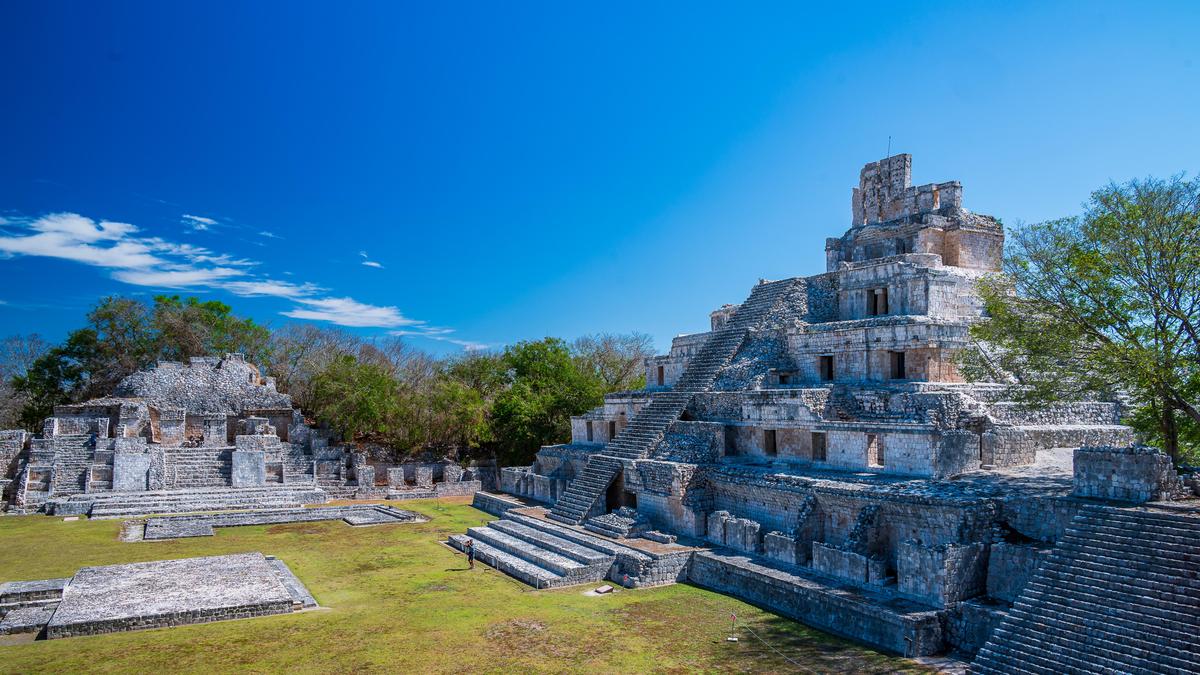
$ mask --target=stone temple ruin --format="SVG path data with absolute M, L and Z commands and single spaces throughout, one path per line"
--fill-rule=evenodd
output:
M 1200 512 L 1164 454 L 1134 445 L 1118 402 L 1086 399 L 1032 411 L 1006 398 L 1006 386 L 964 382 L 954 356 L 968 345 L 968 328 L 982 314 L 975 281 L 1000 270 L 1004 235 L 996 219 L 964 210 L 959 182 L 911 186 L 911 156 L 899 155 L 866 165 L 853 192 L 851 229 L 826 243 L 826 273 L 756 284 L 745 302 L 712 311 L 710 332 L 675 337 L 669 354 L 648 359 L 646 390 L 607 395 L 603 406 L 572 420 L 571 442 L 541 449 L 533 466 L 502 469 L 502 495 L 478 493 L 475 504 L 502 519 L 450 538 L 457 547 L 471 539 L 483 561 L 541 588 L 609 578 L 628 587 L 686 581 L 745 599 L 814 626 L 904 655 L 974 654 L 977 672 L 1195 672 L 1200 645 L 1200 584 L 1194 571 L 1200 556 Z
M 23 431 L 0 431 L 0 493 L 10 512 L 43 512 L 61 515 L 86 514 L 97 518 L 160 513 L 245 509 L 290 508 L 334 498 L 402 499 L 471 494 L 482 486 L 478 469 L 468 471 L 452 461 L 393 464 L 372 461 L 366 454 L 333 442 L 328 432 L 308 426 L 288 395 L 278 392 L 273 381 L 236 353 L 220 358 L 193 358 L 190 363 L 160 362 L 155 368 L 134 374 L 122 381 L 112 396 L 77 404 L 57 406 L 37 437 Z

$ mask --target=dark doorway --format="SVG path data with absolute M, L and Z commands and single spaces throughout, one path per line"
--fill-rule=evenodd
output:
M 776 430 L 764 430 L 764 451 L 767 456 L 777 456 L 777 437 Z
M 827 438 L 825 432 L 811 432 L 812 460 L 823 462 L 827 460 Z
M 616 477 L 609 486 L 606 493 L 606 512 L 610 512 L 620 507 L 625 506 L 632 508 L 636 508 L 637 503 L 636 494 L 625 489 L 623 471 L 618 473 Z
M 820 379 L 823 381 L 832 381 L 834 378 L 834 357 L 831 355 L 827 355 L 818 357 L 818 366 Z
M 890 379 L 906 379 L 906 373 L 905 352 L 890 352 Z
M 664 386 L 665 379 L 664 374 L 664 368 L 661 364 L 657 368 L 657 386 Z

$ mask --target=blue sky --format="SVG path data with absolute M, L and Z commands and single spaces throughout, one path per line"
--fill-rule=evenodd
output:
M 915 183 L 961 179 L 966 207 L 1016 224 L 1067 215 L 1105 181 L 1200 170 L 1200 6 L 1195 3 L 856 3 L 845 9 L 797 3 L 459 3 L 13 2 L 0 7 L 0 334 L 35 332 L 60 340 L 104 294 L 184 293 L 220 299 L 263 322 L 318 321 L 373 335 L 407 333 L 414 345 L 437 352 L 602 331 L 650 333 L 664 350 L 674 334 L 705 330 L 710 309 L 743 299 L 756 280 L 821 272 L 825 237 L 839 236 L 849 225 L 850 190 L 862 165 L 892 151 L 913 153 Z

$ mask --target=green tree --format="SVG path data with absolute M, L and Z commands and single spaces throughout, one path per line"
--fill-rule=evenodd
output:
M 652 337 L 646 333 L 614 334 L 602 333 L 578 338 L 571 344 L 572 352 L 582 372 L 590 373 L 603 384 L 606 393 L 645 388 L 645 359 L 654 355 Z
M 539 341 L 522 342 L 507 348 L 501 359 L 507 369 L 509 386 L 495 397 L 491 416 L 498 447 L 507 462 L 529 463 L 541 445 L 568 441 L 570 432 L 570 416 L 581 414 L 601 403 L 604 391 L 603 384 L 592 374 L 580 370 L 565 342 L 556 338 L 546 338 Z
M 1128 395 L 1136 407 L 1130 421 L 1176 460 L 1196 457 L 1200 406 L 1200 181 L 1175 178 L 1168 180 L 1149 179 L 1110 185 L 1091 194 L 1082 215 L 1031 226 L 1010 233 L 1004 276 L 985 279 L 980 286 L 988 318 L 971 329 L 981 348 L 964 354 L 964 371 L 969 377 L 1013 382 L 1019 394 L 1032 404 L 1091 395 L 1110 397 Z
M 397 382 L 387 369 L 377 364 L 363 362 L 350 355 L 341 355 L 334 359 L 312 380 L 312 412 L 319 421 L 328 425 L 348 442 L 368 438 L 385 438 L 394 433 L 399 403 Z
M 243 353 L 251 363 L 268 363 L 271 331 L 251 320 L 234 315 L 230 306 L 215 300 L 201 301 L 193 297 L 182 299 L 178 296 L 156 296 L 152 310 L 152 333 L 157 359 L 185 361 L 194 356 L 218 356 L 227 353 Z
M 95 368 L 99 352 L 96 332 L 91 329 L 80 329 L 71 333 L 63 344 L 52 348 L 36 359 L 23 374 L 12 378 L 13 390 L 25 400 L 18 419 L 22 427 L 32 431 L 38 431 L 44 419 L 52 415 L 54 406 L 84 399 L 90 384 L 90 372 Z

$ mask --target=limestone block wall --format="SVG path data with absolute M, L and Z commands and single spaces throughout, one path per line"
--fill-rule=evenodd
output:
M 624 415 L 608 415 L 600 408 L 585 415 L 571 417 L 571 444 L 601 446 L 607 444 L 625 427 L 628 417 Z
M 23 430 L 0 430 L 0 478 L 11 478 L 15 476 L 17 459 L 27 448 L 32 435 Z
M 888 581 L 887 565 L 884 560 L 814 541 L 812 545 L 812 568 L 822 574 L 844 580 L 857 585 L 864 586 L 870 585 L 877 586 L 882 585 Z
M 1015 602 L 1038 567 L 1048 556 L 1052 549 L 1049 547 L 998 542 L 991 545 L 988 560 L 986 586 L 987 596 L 1009 602 Z
M 1154 448 L 1143 446 L 1113 447 L 1103 446 L 1077 448 L 1074 453 L 1074 493 L 1079 496 L 1134 502 L 1141 502 L 1168 499 L 1182 492 L 1182 486 L 1169 456 Z
M 1011 401 L 1000 401 L 986 405 L 986 412 L 994 422 L 1028 426 L 1037 425 L 1116 425 L 1120 423 L 1121 407 L 1118 403 L 1108 402 L 1066 402 L 1034 407 Z
M 827 465 L 838 468 L 926 476 L 933 476 L 935 472 L 935 459 L 940 448 L 940 435 L 929 426 L 915 425 L 888 425 L 880 424 L 864 425 L 848 423 L 838 424 L 829 423 L 827 427 Z
M 569 484 L 569 480 L 542 475 L 535 473 L 531 467 L 505 467 L 500 470 L 500 491 L 552 505 L 566 490 Z
M 854 263 L 839 272 L 838 309 L 837 319 L 841 321 L 863 319 L 881 315 L 920 315 L 929 314 L 928 287 L 928 271 L 913 264 L 910 260 L 928 264 L 941 262 L 931 256 L 914 255 L 910 256 L 896 256 L 864 263 Z M 870 312 L 870 300 L 881 289 L 886 289 L 886 312 L 877 306 L 875 315 Z
M 991 228 L 975 227 L 969 226 L 946 230 L 943 257 L 945 264 L 967 268 L 992 271 L 1000 271 L 1003 252 L 1003 233 Z
M 1018 493 L 1001 500 L 1000 519 L 1006 524 L 1021 535 L 1032 540 L 1045 543 L 1055 543 L 1065 532 L 1084 504 L 1081 500 L 1053 495 L 1023 494 Z
M 724 455 L 771 458 L 783 461 L 799 461 L 808 462 L 812 461 L 812 430 L 808 427 L 785 427 L 778 424 L 769 425 L 749 425 L 729 426 L 727 433 L 727 442 Z M 775 453 L 769 455 L 766 438 L 769 431 L 773 431 L 775 436 Z
M 947 382 L 961 382 L 962 378 L 953 360 L 954 354 L 966 344 L 967 328 L 962 324 L 898 317 L 884 317 L 812 326 L 797 326 L 788 331 L 787 355 L 793 360 L 803 381 L 815 383 L 823 381 L 820 365 L 822 356 L 832 356 L 834 382 L 884 381 L 893 379 L 891 352 L 905 352 L 905 371 L 902 379 Z
M 948 544 L 932 547 L 909 541 L 898 544 L 896 565 L 898 589 L 901 594 L 914 600 L 936 607 L 947 607 L 964 600 L 981 595 L 986 591 L 988 548 L 986 544 L 978 542 L 967 544 Z

